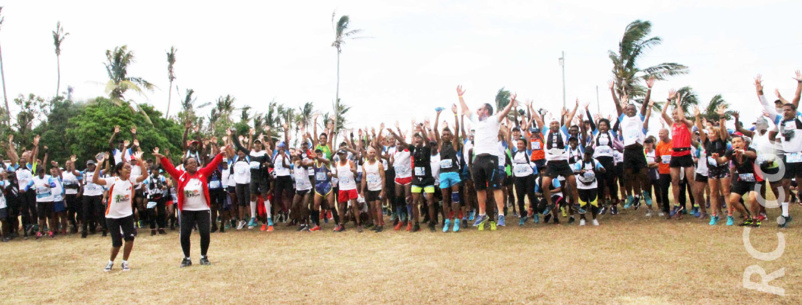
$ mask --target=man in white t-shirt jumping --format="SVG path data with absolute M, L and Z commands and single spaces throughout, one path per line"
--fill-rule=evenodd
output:
M 500 187 L 505 176 L 500 174 L 504 171 L 503 167 L 499 168 L 499 161 L 497 156 L 498 146 L 498 135 L 501 122 L 516 104 L 515 95 L 513 95 L 509 104 L 501 111 L 493 116 L 493 106 L 487 102 L 478 108 L 475 115 L 471 114 L 469 108 L 462 97 L 465 92 L 460 85 L 456 87 L 463 115 L 468 116 L 472 121 L 472 126 L 475 130 L 473 151 L 475 156 L 472 166 L 472 175 L 477 193 L 479 214 L 473 225 L 483 227 L 488 218 L 486 211 L 487 189 L 492 190 L 496 203 L 503 203 L 503 194 Z M 503 217 L 503 209 L 499 209 L 499 218 Z

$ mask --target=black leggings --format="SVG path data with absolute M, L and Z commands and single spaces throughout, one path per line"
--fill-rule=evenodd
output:
M 244 207 L 249 207 L 250 205 L 250 199 L 249 184 L 236 184 L 235 189 L 236 195 L 236 199 L 239 206 Z
M 101 223 L 103 230 L 107 230 L 107 222 L 104 220 L 105 216 L 104 212 L 105 208 L 102 201 L 102 196 L 86 196 L 82 197 L 82 221 L 83 231 L 86 232 L 89 224 L 89 222 L 94 222 Z M 94 224 L 93 229 L 94 231 Z
M 156 201 L 156 207 L 147 209 L 147 216 L 150 225 L 150 229 L 155 229 L 157 228 L 162 229 L 166 227 L 166 221 L 165 198 L 160 198 L 148 201 Z
M 22 223 L 27 230 L 27 226 L 30 225 L 36 224 L 37 216 L 37 212 L 36 197 L 34 189 L 29 191 L 22 193 L 20 197 L 20 212 L 22 219 Z
M 669 192 L 669 188 L 671 185 L 671 174 L 660 174 L 659 186 L 659 190 L 658 190 L 662 207 L 663 213 L 670 213 Z
M 123 246 L 123 240 L 127 241 L 125 242 L 133 241 L 136 235 L 134 227 L 134 222 L 133 215 L 129 215 L 129 216 L 117 219 L 111 218 L 106 218 L 104 223 L 107 223 L 107 227 L 110 229 L 110 233 L 112 241 L 112 246 L 116 248 Z
M 527 217 L 527 211 L 525 208 L 525 196 L 529 198 L 530 202 L 530 206 L 534 210 L 537 204 L 535 197 L 534 189 L 536 177 L 535 175 L 530 175 L 523 177 L 513 177 L 513 181 L 515 189 L 519 211 L 521 217 Z
M 200 241 L 201 243 L 201 255 L 206 256 L 210 241 L 210 231 L 211 217 L 210 210 L 205 210 L 201 211 L 180 211 L 180 240 L 183 253 L 185 257 L 190 257 L 190 236 L 193 228 L 196 224 L 201 237 Z

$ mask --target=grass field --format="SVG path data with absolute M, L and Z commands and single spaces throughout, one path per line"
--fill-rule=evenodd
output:
M 599 226 L 525 224 L 521 229 L 513 216 L 508 221 L 511 225 L 494 232 L 471 229 L 458 233 L 431 233 L 427 230 L 416 233 L 386 231 L 378 234 L 368 230 L 361 234 L 351 229 L 343 233 L 333 233 L 329 224 L 322 232 L 300 233 L 283 226 L 271 234 L 256 230 L 213 233 L 209 255 L 212 266 L 199 266 L 199 236 L 193 235 L 193 267 L 179 268 L 181 253 L 177 232 L 151 237 L 148 233 L 138 237 L 130 260 L 132 271 L 123 273 L 119 268 L 120 256 L 112 273 L 101 270 L 108 258 L 110 240 L 95 235 L 83 240 L 76 235 L 58 237 L 54 240 L 17 240 L 0 245 L 0 303 L 68 303 L 115 304 L 119 303 L 250 304 L 276 303 L 395 304 L 487 304 L 491 303 L 608 304 L 802 304 L 802 209 L 794 205 L 791 215 L 796 219 L 791 228 L 778 230 L 774 221 L 779 209 L 771 210 L 763 228 L 751 229 L 751 242 L 758 251 L 769 252 L 777 248 L 777 231 L 784 234 L 785 248 L 781 258 L 766 262 L 751 257 L 743 243 L 744 227 L 708 226 L 707 221 L 688 217 L 678 221 L 643 217 L 644 209 L 623 211 L 617 216 L 603 215 Z M 785 288 L 785 297 L 742 288 L 744 270 L 751 265 L 762 266 L 768 274 L 785 267 L 785 275 L 769 284 Z

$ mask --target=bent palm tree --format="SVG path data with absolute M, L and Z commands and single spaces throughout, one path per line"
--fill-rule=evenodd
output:
M 339 104 L 340 101 L 339 96 L 340 70 L 340 55 L 342 51 L 342 46 L 347 39 L 355 39 L 357 34 L 361 32 L 361 29 L 349 29 L 350 23 L 350 17 L 347 15 L 343 15 L 335 22 L 336 12 L 332 12 L 332 22 L 335 32 L 335 39 L 332 43 L 332 47 L 335 47 L 337 51 L 337 76 L 335 101 L 333 107 L 336 112 L 340 112 L 336 110 L 341 108 Z M 335 125 L 335 132 L 339 130 L 339 126 L 343 125 L 338 123 L 337 118 L 335 118 L 334 127 Z
M 151 83 L 140 77 L 132 77 L 128 75 L 127 69 L 134 61 L 134 55 L 132 51 L 128 51 L 127 46 L 124 45 L 113 50 L 106 50 L 107 63 L 105 65 L 109 78 L 105 90 L 112 102 L 118 105 L 122 105 L 123 103 L 126 91 L 132 90 L 143 95 L 143 89 L 152 90 L 155 86 Z M 148 123 L 152 124 L 151 120 L 145 112 L 139 107 L 133 111 L 137 111 L 143 115 Z M 129 101 L 128 106 L 134 108 Z
M 612 71 L 615 82 L 615 92 L 619 97 L 628 96 L 629 100 L 641 103 L 647 91 L 647 87 L 642 84 L 643 81 L 653 77 L 659 80 L 662 80 L 669 76 L 688 73 L 688 70 L 686 66 L 676 63 L 663 63 L 653 66 L 641 69 L 638 65 L 638 60 L 645 54 L 647 50 L 656 46 L 662 42 L 661 38 L 656 36 L 652 37 L 648 37 L 651 31 L 651 23 L 647 21 L 636 20 L 628 25 L 620 42 L 618 52 L 609 51 L 608 55 L 614 65 Z
M 176 54 L 177 50 L 175 47 L 171 47 L 170 51 L 166 53 L 167 57 L 168 67 L 168 77 L 170 84 L 169 83 L 168 99 L 168 103 L 167 110 L 165 114 L 165 118 L 169 117 L 169 113 L 171 101 L 171 94 L 173 81 L 176 79 L 174 72 L 174 65 L 176 61 Z
M 0 80 L 2 81 L 3 95 L 5 104 L 5 108 L 6 114 L 5 112 L 6 125 L 11 128 L 10 115 L 11 117 L 10 109 L 7 97 L 5 80 L 4 77 L 4 73 L 2 56 L 1 47 L 0 50 Z M 1 26 L 4 19 L 4 17 L 0 17 L 0 26 Z M 3 6 L 0 6 L 0 11 L 2 11 Z
M 56 30 L 52 32 L 53 39 L 54 41 L 55 51 L 57 58 L 57 84 L 56 97 L 60 96 L 59 95 L 60 87 L 60 61 L 61 45 L 64 40 L 69 33 L 65 33 L 63 27 L 61 27 L 60 22 L 57 22 L 57 26 Z

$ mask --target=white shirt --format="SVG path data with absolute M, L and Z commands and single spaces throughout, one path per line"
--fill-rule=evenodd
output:
M 338 161 L 336 167 L 338 175 L 339 191 L 351 190 L 355 190 L 356 188 L 355 178 L 351 169 L 351 162 L 352 161 L 348 160 L 345 165 L 341 165 Z
M 299 191 L 303 191 L 310 190 L 312 187 L 307 168 L 303 166 L 298 166 L 300 167 L 295 167 L 293 171 L 293 175 L 295 183 L 295 189 Z
M 233 166 L 233 179 L 236 184 L 248 184 L 250 181 L 250 170 L 251 166 L 249 164 L 246 160 L 238 160 Z
M 535 174 L 532 168 L 532 164 L 530 164 L 530 158 L 526 155 L 526 151 L 517 151 L 514 155 L 512 160 L 513 166 L 513 175 L 516 177 L 525 177 Z
M 412 176 L 411 161 L 411 154 L 407 149 L 396 151 L 393 157 L 394 163 L 393 161 L 393 165 L 395 172 L 396 178 L 408 178 Z
M 186 211 L 201 211 L 210 210 L 209 206 L 206 201 L 203 190 L 202 182 L 197 178 L 193 178 L 188 181 L 183 190 L 184 194 L 184 201 L 182 209 Z
M 439 152 L 436 154 L 431 156 L 430 159 L 430 165 L 432 173 L 433 178 L 435 179 L 435 183 L 434 185 L 438 186 L 440 183 L 439 175 L 440 173 L 440 164 L 441 158 Z
M 288 176 L 290 175 L 290 171 L 289 167 L 285 167 L 283 162 L 286 158 L 288 164 L 292 164 L 291 163 L 287 157 L 282 154 L 277 154 L 275 157 L 274 168 L 274 172 L 276 176 Z
M 133 177 L 139 177 L 142 173 L 142 171 L 139 165 L 131 165 L 131 169 L 130 176 Z M 143 183 L 140 183 L 134 182 L 134 186 L 135 190 L 139 190 L 141 188 L 142 184 Z M 199 160 L 201 159 L 196 159 Z
M 28 189 L 34 188 L 36 195 L 36 202 L 53 202 L 52 189 L 55 185 L 54 181 L 49 175 L 45 175 L 43 178 L 39 178 L 39 176 L 34 176 L 28 184 Z
M 64 190 L 65 190 L 65 194 L 70 195 L 72 195 L 77 194 L 78 190 L 79 184 L 77 177 L 72 173 L 68 171 L 64 171 L 66 172 L 62 172 L 62 184 L 65 186 L 73 186 L 76 188 L 69 188 L 65 187 Z
M 366 178 L 366 184 L 368 191 L 381 191 L 383 183 L 381 176 L 379 172 L 379 162 L 377 161 L 370 165 L 370 161 L 366 161 L 363 167 L 365 171 L 366 175 L 365 180 Z
M 59 202 L 64 200 L 63 196 L 64 194 L 64 189 L 62 183 L 59 178 L 52 178 L 52 180 L 55 185 L 55 186 L 51 188 L 51 193 L 53 197 L 53 202 Z
M 33 178 L 33 174 L 32 173 L 26 166 L 27 165 L 20 165 L 19 169 L 16 170 L 16 173 L 18 182 L 19 190 L 20 192 L 24 192 L 26 187 Z
M 128 180 L 123 180 L 118 177 L 108 177 L 110 178 L 105 178 L 106 184 L 105 186 L 110 188 L 109 199 L 105 217 L 108 218 L 115 219 L 124 218 L 133 215 L 132 208 L 132 200 L 134 196 L 132 178 Z
M 486 117 L 484 120 L 472 119 L 472 125 L 475 131 L 474 136 L 474 155 L 489 154 L 496 155 L 498 136 L 500 125 L 497 114 Z
M 643 130 L 644 116 L 637 114 L 633 117 L 629 117 L 623 113 L 619 119 L 623 137 L 623 142 L 624 146 L 629 146 L 635 144 L 643 144 L 645 137 Z
M 103 187 L 100 185 L 91 182 L 93 178 L 94 172 L 87 171 L 84 175 L 84 183 L 83 196 L 102 196 L 104 191 Z

